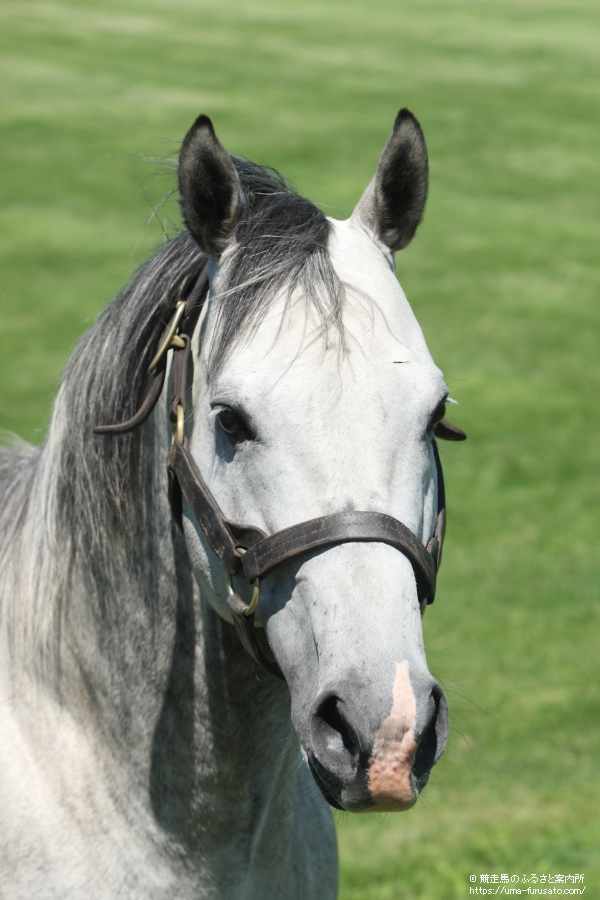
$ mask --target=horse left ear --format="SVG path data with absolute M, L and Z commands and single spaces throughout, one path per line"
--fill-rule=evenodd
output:
M 185 224 L 203 251 L 211 258 L 218 259 L 233 237 L 242 203 L 242 195 L 238 175 L 231 158 L 216 136 L 211 120 L 206 115 L 200 115 L 186 135 L 182 143 L 179 156 L 178 177 L 181 210 Z
M 351 218 L 358 220 L 392 251 L 403 249 L 411 241 L 422 218 L 428 191 L 428 158 L 426 145 L 422 130 L 417 120 L 408 109 L 402 109 L 397 115 L 392 133 L 381 155 L 376 174 L 364 193 Z

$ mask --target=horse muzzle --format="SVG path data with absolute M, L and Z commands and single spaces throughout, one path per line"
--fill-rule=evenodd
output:
M 355 812 L 401 811 L 412 807 L 428 780 L 431 769 L 440 757 L 446 745 L 448 728 L 448 710 L 445 697 L 438 683 L 430 677 L 425 684 L 420 683 L 418 691 L 413 690 L 408 678 L 407 663 L 397 665 L 392 708 L 373 735 L 364 734 L 357 706 L 330 691 L 318 697 L 310 723 L 310 747 L 307 751 L 307 761 L 317 784 L 328 803 L 335 808 Z

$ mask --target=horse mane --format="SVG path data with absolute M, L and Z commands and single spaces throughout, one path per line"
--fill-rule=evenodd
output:
M 189 233 L 182 230 L 136 271 L 129 283 L 82 338 L 64 370 L 47 437 L 41 449 L 23 443 L 5 449 L 0 458 L 0 624 L 13 653 L 31 658 L 52 656 L 58 647 L 75 582 L 90 597 L 97 597 L 96 614 L 109 615 L 110 598 L 118 596 L 125 567 L 130 578 L 145 576 L 149 604 L 156 601 L 157 583 L 153 529 L 173 527 L 167 504 L 165 460 L 169 436 L 167 419 L 153 416 L 141 430 L 115 438 L 93 434 L 95 425 L 124 421 L 135 413 L 148 386 L 147 368 L 176 302 L 192 286 L 206 258 Z M 256 326 L 279 291 L 287 286 L 289 300 L 297 287 L 316 311 L 325 334 L 333 323 L 341 329 L 343 286 L 335 274 L 326 249 L 330 226 L 323 213 L 299 194 L 275 171 L 233 156 L 245 198 L 224 286 L 216 300 L 217 325 L 208 368 L 213 376 L 221 368 L 236 342 Z M 181 538 L 173 533 L 172 540 L 181 552 Z
M 79 342 L 64 371 L 46 439 L 39 450 L 23 445 L 6 448 L 0 466 L 0 625 L 15 661 L 41 663 L 45 678 L 55 670 L 60 656 L 60 638 L 75 594 L 89 597 L 97 622 L 111 615 L 127 582 L 145 581 L 148 604 L 158 603 L 156 578 L 151 571 L 157 552 L 155 531 L 168 514 L 165 462 L 169 435 L 167 419 L 150 422 L 137 432 L 113 438 L 93 434 L 95 425 L 126 420 L 136 411 L 148 385 L 147 368 L 182 287 L 197 274 L 205 258 L 189 234 L 182 232 L 163 246 L 155 256 L 143 264 L 128 284 Z M 162 458 L 154 448 L 161 442 Z

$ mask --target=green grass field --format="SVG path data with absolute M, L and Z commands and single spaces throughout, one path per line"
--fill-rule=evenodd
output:
M 469 875 L 585 873 L 586 897 L 600 897 L 598 595 L 600 265 L 600 6 L 591 0 L 331 0 L 301 4 L 287 0 L 96 0 L 1 0 L 0 10 L 1 129 L 0 164 L 0 426 L 41 442 L 61 369 L 77 338 L 178 216 L 173 200 L 148 224 L 153 207 L 173 187 L 173 177 L 149 160 L 172 154 L 197 113 L 208 112 L 228 149 L 281 169 L 302 191 L 339 218 L 347 217 L 371 175 L 398 108 L 407 105 L 422 122 L 431 152 L 431 187 L 427 215 L 413 245 L 397 257 L 399 276 L 460 407 L 452 419 L 470 434 L 467 444 L 443 448 L 449 498 L 449 528 L 438 598 L 424 619 L 430 667 L 447 688 L 454 726 L 450 746 L 416 809 L 403 815 L 338 819 L 342 870 L 341 900 L 460 900 L 469 896 Z

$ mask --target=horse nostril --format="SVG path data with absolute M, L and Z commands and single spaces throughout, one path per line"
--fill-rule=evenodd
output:
M 441 688 L 436 681 L 432 688 L 428 703 L 428 714 L 427 721 L 420 738 L 413 765 L 413 775 L 422 787 L 426 783 L 429 773 L 434 764 L 438 761 L 446 746 L 448 727 L 448 711 L 446 699 Z
M 321 733 L 327 747 L 334 752 L 344 750 L 353 755 L 358 753 L 358 742 L 355 733 L 347 721 L 341 709 L 343 705 L 341 700 L 333 695 L 323 700 L 317 710 L 315 717 L 315 724 L 321 729 Z
M 319 703 L 313 716 L 311 728 L 312 748 L 317 758 L 323 765 L 340 778 L 345 779 L 352 777 L 355 773 L 359 762 L 360 748 L 358 737 L 344 714 L 344 704 L 336 695 L 329 695 Z

